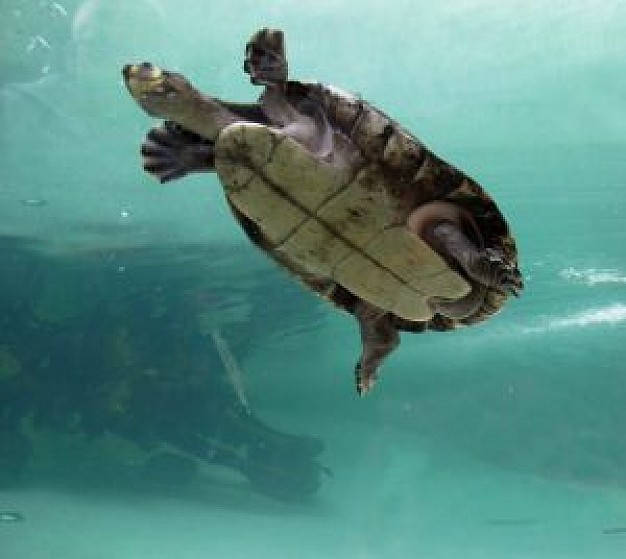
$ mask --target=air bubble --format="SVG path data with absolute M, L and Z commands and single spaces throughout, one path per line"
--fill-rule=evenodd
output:
M 64 17 L 68 17 L 68 13 L 66 9 L 62 5 L 57 2 L 52 2 L 51 5 L 52 9 L 57 13 Z
M 20 201 L 24 206 L 31 207 L 42 207 L 47 205 L 47 201 L 45 199 L 37 198 L 25 198 L 27 199 L 23 199 Z
M 37 35 L 30 38 L 28 45 L 26 47 L 26 52 L 31 52 L 39 46 L 41 46 L 47 49 L 51 49 L 51 47 L 47 40 L 43 36 Z

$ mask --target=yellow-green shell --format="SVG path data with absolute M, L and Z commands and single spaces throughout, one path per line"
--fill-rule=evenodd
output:
M 223 132 L 217 145 L 216 166 L 230 202 L 242 213 L 258 225 L 279 259 L 316 277 L 329 279 L 361 298 L 404 319 L 418 321 L 430 320 L 434 314 L 429 301 L 436 298 L 455 300 L 469 293 L 470 285 L 458 274 L 427 244 L 405 226 L 405 217 L 387 190 L 388 181 L 377 165 L 365 163 L 361 166 L 334 166 L 310 153 L 290 137 L 280 135 L 266 126 L 246 123 L 233 125 Z

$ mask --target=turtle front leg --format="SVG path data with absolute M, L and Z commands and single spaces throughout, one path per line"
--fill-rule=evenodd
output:
M 457 261 L 469 277 L 481 284 L 502 292 L 518 296 L 523 288 L 523 283 L 520 271 L 515 267 L 505 261 L 504 256 L 500 251 L 492 248 L 480 249 L 466 236 L 456 224 L 448 221 L 442 221 L 431 230 L 435 243 L 442 247 L 444 251 Z
M 399 333 L 393 323 L 391 314 L 360 299 L 355 305 L 354 313 L 359 323 L 362 342 L 362 353 L 355 369 L 356 388 L 359 395 L 363 395 L 372 388 L 377 378 L 377 372 L 383 361 L 400 343 Z
M 167 120 L 162 126 L 151 129 L 141 147 L 141 152 L 144 170 L 156 177 L 162 183 L 172 181 L 194 172 L 209 172 L 214 171 L 214 144 L 198 135 L 185 129 L 173 122 Z
M 151 129 L 141 147 L 144 170 L 153 175 L 162 183 L 178 179 L 190 173 L 215 171 L 215 156 L 214 143 L 200 135 L 185 128 L 170 120 L 166 120 L 162 126 Z M 270 124 L 257 103 L 250 104 L 222 102 L 225 107 L 244 122 L 255 122 L 261 124 Z

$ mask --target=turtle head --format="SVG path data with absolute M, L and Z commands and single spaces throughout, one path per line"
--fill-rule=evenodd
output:
M 189 113 L 192 102 L 199 94 L 186 78 L 179 74 L 167 71 L 147 62 L 139 64 L 131 64 L 124 66 L 122 73 L 126 86 L 131 95 L 144 110 L 151 116 L 170 119 L 176 122 Z
M 255 85 L 285 85 L 288 75 L 288 66 L 284 41 L 284 33 L 280 30 L 264 28 L 255 33 L 250 39 L 246 45 L 244 67 L 244 71 L 250 75 L 251 83 Z

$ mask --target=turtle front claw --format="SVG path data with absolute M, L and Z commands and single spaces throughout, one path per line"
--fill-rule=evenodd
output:
M 168 182 L 182 177 L 191 172 L 206 172 L 214 170 L 214 146 L 211 142 L 192 132 L 188 131 L 174 123 L 167 120 L 163 126 L 151 129 L 141 147 L 141 152 L 144 170 L 154 176 L 162 183 Z

